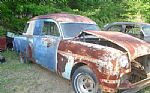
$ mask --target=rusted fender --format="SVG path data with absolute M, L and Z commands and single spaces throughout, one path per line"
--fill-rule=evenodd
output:
M 88 43 L 79 41 L 67 40 L 63 40 L 65 41 L 61 41 L 58 48 L 58 58 L 57 70 L 58 74 L 64 77 L 65 78 L 70 79 L 71 77 L 71 73 L 72 69 L 75 65 L 79 63 L 83 63 L 89 66 L 94 72 L 95 73 L 100 85 L 101 85 L 102 89 L 103 89 L 108 92 L 116 91 L 117 87 L 120 77 L 121 72 L 120 71 L 119 65 L 120 65 L 118 61 L 117 63 L 118 58 L 125 54 L 121 51 L 114 48 L 109 47 L 96 44 Z M 128 67 L 126 71 L 128 71 L 130 70 L 129 66 Z M 126 73 L 128 72 L 123 72 Z M 131 64 L 127 64 L 129 65 Z
M 144 41 L 129 35 L 121 33 L 122 32 L 118 32 L 102 31 L 82 31 L 84 32 L 98 37 L 101 38 L 105 39 L 111 42 L 116 44 L 125 49 L 128 53 L 130 61 L 138 57 L 143 56 L 149 54 L 150 54 L 150 44 L 149 44 Z

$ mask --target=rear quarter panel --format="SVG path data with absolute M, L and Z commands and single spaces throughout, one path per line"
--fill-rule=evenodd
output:
M 23 36 L 17 36 L 19 37 L 14 37 L 14 44 L 13 42 L 14 49 L 17 53 L 22 52 L 24 52 L 28 45 L 29 44 L 27 40 L 27 37 Z

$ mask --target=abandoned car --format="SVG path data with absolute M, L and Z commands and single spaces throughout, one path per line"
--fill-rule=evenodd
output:
M 146 41 L 146 42 L 150 43 L 150 24 L 146 23 L 131 22 L 113 22 L 115 23 L 108 24 L 104 26 L 104 30 L 107 31 L 116 31 L 125 33 L 141 39 Z
M 137 90 L 144 87 L 148 85 L 146 81 L 150 81 L 149 73 L 150 71 L 150 64 L 149 59 L 150 49 L 150 45 L 144 41 L 126 34 L 118 32 L 113 32 L 99 31 L 99 28 L 95 22 L 88 18 L 83 16 L 70 14 L 61 13 L 52 14 L 37 16 L 28 21 L 26 26 L 23 35 L 14 38 L 14 48 L 19 54 L 21 62 L 26 62 L 31 61 L 41 65 L 51 71 L 55 72 L 59 75 L 69 80 L 71 80 L 73 88 L 76 93 L 91 93 L 112 92 L 116 92 L 120 89 L 128 91 L 132 91 Z
M 0 51 L 2 51 L 6 49 L 6 37 L 0 37 Z
M 5 36 L 0 36 L 0 51 L 3 51 L 9 48 L 9 49 L 13 49 L 13 41 L 15 34 L 11 32 L 7 32 L 7 35 Z

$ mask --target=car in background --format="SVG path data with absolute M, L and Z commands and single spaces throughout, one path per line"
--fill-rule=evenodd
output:
M 24 31 L 23 35 L 18 36 L 14 37 L 14 50 L 18 53 L 20 58 L 20 62 L 28 63 L 30 61 L 34 62 L 41 65 L 49 70 L 54 72 L 66 79 L 70 80 L 74 89 L 75 93 L 92 93 L 111 92 L 111 93 L 115 92 L 119 89 L 127 89 L 129 93 L 134 92 L 129 89 L 133 89 L 137 91 L 140 89 L 139 86 L 143 88 L 150 80 L 150 75 L 149 77 L 150 69 L 150 63 L 149 59 L 150 51 L 150 45 L 144 41 L 133 37 L 129 35 L 118 32 L 113 32 L 99 31 L 99 28 L 95 22 L 88 18 L 83 16 L 71 14 L 63 13 L 58 13 L 54 14 L 37 16 L 28 21 Z
M 0 51 L 2 51 L 6 49 L 6 37 L 4 36 L 2 37 L 1 35 L 0 40 Z
M 0 51 L 3 51 L 7 49 L 13 49 L 13 42 L 15 34 L 11 32 L 6 32 L 8 33 L 4 36 L 1 36 L 0 39 Z
M 115 23 L 111 23 L 104 26 L 104 30 L 107 31 L 113 31 L 122 32 L 133 36 L 139 38 L 143 40 L 145 40 L 145 41 L 150 43 L 150 24 L 146 23 L 131 22 L 113 22 Z

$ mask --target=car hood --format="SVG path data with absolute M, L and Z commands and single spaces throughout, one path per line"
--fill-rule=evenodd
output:
M 116 44 L 121 47 L 125 49 L 127 51 L 129 58 L 130 61 L 138 57 L 150 54 L 150 44 L 149 44 L 144 41 L 129 35 L 121 33 L 122 32 L 118 32 L 102 31 L 83 31 L 79 36 L 83 33 L 85 33 L 93 35 L 99 38 L 102 38 Z
M 144 42 L 145 41 L 148 43 L 150 43 L 150 36 L 144 36 L 143 40 L 144 38 Z

